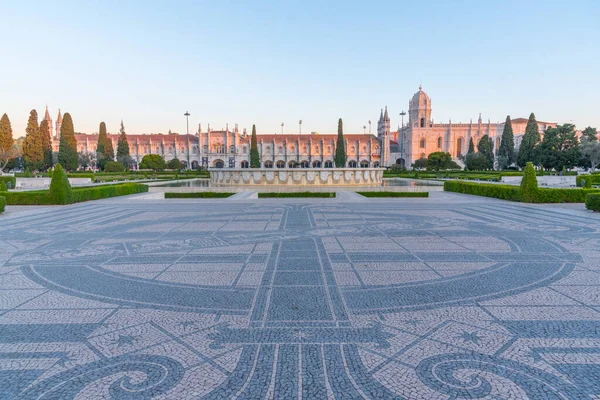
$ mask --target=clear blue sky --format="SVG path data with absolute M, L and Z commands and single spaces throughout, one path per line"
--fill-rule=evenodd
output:
M 191 132 L 201 123 L 219 129 L 237 122 L 242 129 L 256 123 L 259 133 L 279 132 L 284 121 L 286 132 L 297 132 L 299 118 L 304 120 L 302 131 L 336 132 L 337 118 L 343 117 L 346 132 L 359 133 L 370 118 L 375 130 L 380 108 L 388 104 L 394 128 L 400 121 L 398 115 L 421 84 L 432 99 L 434 121 L 466 122 L 482 113 L 484 120 L 501 121 L 508 115 L 526 118 L 532 110 L 540 120 L 576 123 L 580 129 L 588 125 L 600 127 L 600 2 L 596 0 L 550 1 L 286 1 L 59 1 L 1 1 L 0 113 L 8 112 L 16 137 L 23 135 L 30 108 L 36 108 L 42 116 L 47 103 L 55 120 L 58 107 L 72 114 L 77 132 L 97 132 L 99 121 L 106 121 L 109 131 L 116 133 L 122 117 L 128 133 L 185 132 L 184 112 L 189 109 Z

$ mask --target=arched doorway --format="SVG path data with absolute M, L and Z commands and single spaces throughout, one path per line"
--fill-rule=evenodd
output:
M 224 161 L 220 159 L 218 159 L 213 161 L 213 167 L 216 168 L 224 168 Z
M 319 160 L 315 161 L 314 161 L 312 165 L 313 168 L 321 168 L 321 161 L 317 161 Z
M 379 162 L 374 162 L 373 165 L 374 168 L 379 168 L 380 166 Z
M 242 161 L 240 165 L 242 169 L 243 168 L 249 168 L 249 162 L 245 160 L 243 161 Z
M 285 162 L 281 160 L 279 160 L 278 162 L 277 160 L 276 167 L 279 168 L 285 168 Z
M 348 162 L 348 167 L 351 168 L 356 168 L 357 166 L 357 162 L 354 160 L 352 160 Z
M 326 168 L 333 168 L 333 162 L 329 160 L 327 161 L 325 161 L 324 166 Z
M 461 156 L 462 154 L 463 142 L 463 138 L 461 137 L 457 139 L 456 144 L 456 156 L 457 158 Z
M 402 166 L 400 167 L 405 168 L 405 166 L 406 162 L 404 158 L 399 158 L 397 159 L 396 160 L 396 164 Z
M 199 165 L 198 161 L 192 161 L 191 165 L 192 169 L 197 170 Z
M 368 168 L 369 166 L 369 162 L 365 160 L 362 160 L 360 163 L 360 167 L 363 168 Z
M 310 166 L 309 162 L 305 160 L 303 161 L 301 161 L 300 166 L 302 168 L 309 168 Z
M 273 162 L 270 160 L 268 160 L 264 162 L 264 168 L 273 168 Z

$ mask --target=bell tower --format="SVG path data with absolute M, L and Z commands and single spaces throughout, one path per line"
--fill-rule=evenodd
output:
M 423 128 L 428 127 L 432 124 L 431 115 L 431 101 L 428 95 L 422 90 L 422 86 L 419 86 L 419 90 L 412 98 L 409 103 L 409 126 L 412 128 Z

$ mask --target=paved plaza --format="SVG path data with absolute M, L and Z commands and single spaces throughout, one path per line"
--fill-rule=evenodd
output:
M 429 199 L 366 199 L 346 194 L 337 199 L 213 200 L 144 200 L 142 195 L 60 207 L 10 208 L 0 218 L 0 398 L 37 399 L 100 398 L 219 399 L 600 399 L 600 215 L 584 211 L 583 206 L 535 206 L 435 191 Z

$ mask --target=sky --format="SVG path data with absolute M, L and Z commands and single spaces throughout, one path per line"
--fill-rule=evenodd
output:
M 279 133 L 284 122 L 284 133 L 298 133 L 298 120 L 303 119 L 302 132 L 336 133 L 338 117 L 344 119 L 344 133 L 361 133 L 370 120 L 375 134 L 380 110 L 387 105 L 394 128 L 401 122 L 398 113 L 408 109 L 408 102 L 421 85 L 431 98 L 433 122 L 461 122 L 476 121 L 480 112 L 484 121 L 499 122 L 507 117 L 528 117 L 532 111 L 542 121 L 600 127 L 600 1 L 457 0 L 453 1 L 314 1 L 310 0 L 248 1 L 132 1 L 40 1 L 0 0 L 0 112 L 10 116 L 14 137 L 23 136 L 30 110 L 37 109 L 41 119 L 47 104 L 55 121 L 58 110 L 71 113 L 76 132 L 95 133 L 103 120 L 111 133 L 117 133 L 122 118 L 128 133 L 186 132 L 185 111 L 190 111 L 190 132 L 196 132 L 199 123 L 215 130 L 238 123 L 241 130 L 256 124 L 258 133 Z

